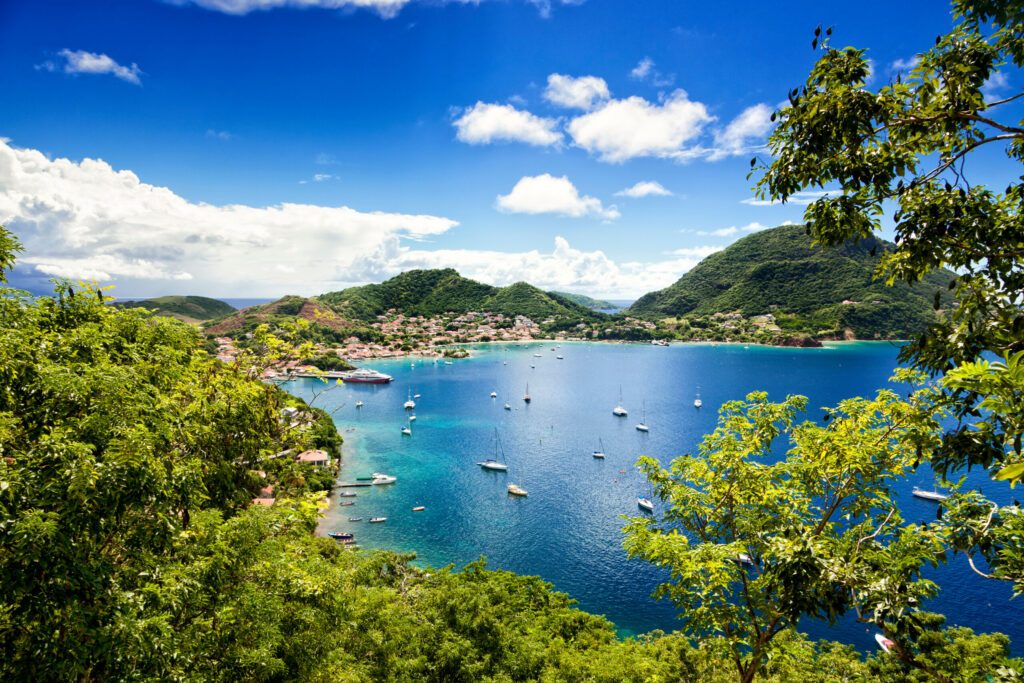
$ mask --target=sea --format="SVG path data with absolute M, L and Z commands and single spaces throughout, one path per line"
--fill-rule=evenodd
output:
M 812 350 L 733 344 L 675 344 L 665 347 L 637 344 L 531 342 L 474 346 L 468 359 L 446 362 L 417 358 L 373 361 L 367 365 L 396 378 L 388 385 L 333 385 L 310 379 L 293 380 L 283 387 L 329 411 L 345 438 L 343 482 L 380 472 L 398 477 L 396 485 L 345 489 L 358 496 L 338 499 L 336 490 L 320 530 L 353 532 L 360 547 L 416 553 L 418 564 L 461 567 L 484 556 L 489 567 L 541 577 L 576 600 L 582 609 L 608 617 L 622 636 L 679 628 L 678 611 L 668 602 L 650 596 L 668 574 L 642 561 L 628 559 L 622 547 L 624 516 L 640 515 L 635 499 L 651 491 L 634 464 L 640 455 L 651 455 L 667 465 L 673 458 L 695 453 L 703 435 L 715 429 L 719 406 L 761 389 L 775 401 L 797 393 L 809 397 L 807 419 L 822 420 L 823 408 L 850 397 L 870 395 L 887 384 L 897 363 L 898 345 L 879 342 L 836 343 Z M 1024 603 L 1012 600 L 1010 585 L 977 577 L 961 554 L 925 574 L 941 586 L 940 594 L 925 607 L 946 615 L 948 623 L 1011 636 L 1014 654 L 1024 654 Z M 847 642 L 864 651 L 875 647 L 872 630 L 850 616 L 833 625 L 805 618 L 799 629 L 813 637 Z M 898 486 L 899 502 L 907 521 L 925 522 L 936 518 L 937 504 L 911 496 L 912 487 L 935 488 L 934 476 L 924 467 Z M 1004 484 L 989 481 L 983 472 L 971 472 L 966 483 L 1004 504 L 1012 493 Z M 494 456 L 498 444 L 508 473 L 485 471 L 474 463 Z M 506 484 L 517 483 L 530 493 L 525 499 L 507 495 Z M 611 414 L 620 397 L 630 416 L 620 419 Z M 400 432 L 411 411 L 416 417 L 409 437 Z M 651 430 L 643 434 L 634 427 L 643 417 Z M 415 394 L 415 411 L 403 410 L 403 403 Z M 373 516 L 387 516 L 386 523 L 368 524 Z M 591 457 L 598 448 L 607 454 L 603 461 Z M 699 390 L 703 408 L 692 405 Z M 527 389 L 533 402 L 522 401 Z

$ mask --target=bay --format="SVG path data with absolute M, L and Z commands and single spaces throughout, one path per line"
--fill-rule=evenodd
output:
M 472 347 L 472 358 L 448 363 L 422 359 L 378 360 L 368 365 L 396 377 L 390 385 L 347 385 L 331 388 L 311 378 L 287 382 L 284 388 L 329 411 L 346 439 L 342 481 L 381 471 L 398 477 L 396 485 L 349 489 L 357 493 L 352 506 L 338 507 L 336 494 L 321 528 L 354 532 L 361 547 L 414 552 L 424 565 L 457 567 L 486 556 L 488 566 L 542 577 L 577 600 L 582 609 L 609 617 L 623 635 L 679 628 L 676 611 L 668 602 L 651 599 L 651 592 L 668 575 L 644 562 L 627 560 L 622 544 L 623 515 L 639 515 L 636 498 L 650 490 L 634 465 L 639 455 L 652 455 L 666 465 L 672 458 L 695 452 L 702 436 L 715 428 L 719 406 L 756 390 L 765 390 L 774 401 L 796 393 L 809 397 L 808 419 L 821 419 L 821 408 L 853 396 L 870 395 L 885 385 L 897 364 L 898 346 L 886 343 L 844 343 L 813 350 L 734 345 L 678 344 L 669 347 L 595 343 L 534 343 L 527 345 L 496 344 Z M 950 563 L 928 573 L 943 589 L 928 607 L 946 615 L 951 623 L 1010 635 L 1016 653 L 1024 639 L 1024 613 L 1007 586 L 973 575 L 962 556 L 953 556 Z M 865 650 L 873 647 L 873 631 L 850 617 L 832 626 L 809 619 L 800 628 L 815 638 L 841 640 Z M 900 503 L 908 522 L 935 519 L 936 504 L 911 497 L 912 486 L 934 487 L 932 474 L 924 467 L 899 485 Z M 975 471 L 967 481 L 999 502 L 1008 502 L 1010 490 Z M 474 463 L 492 456 L 496 429 L 509 467 L 507 473 L 486 472 Z M 402 406 L 408 395 L 419 393 L 411 437 L 399 433 L 409 416 Z M 513 482 L 529 490 L 528 498 L 510 497 L 505 490 Z M 620 395 L 630 416 L 616 419 L 611 412 Z M 636 431 L 643 407 L 650 433 Z M 601 442 L 607 458 L 597 461 L 591 454 Z M 698 410 L 692 404 L 699 386 L 704 407 Z M 367 524 L 372 516 L 387 516 L 385 524 Z M 528 384 L 533 401 L 527 405 L 522 399 Z

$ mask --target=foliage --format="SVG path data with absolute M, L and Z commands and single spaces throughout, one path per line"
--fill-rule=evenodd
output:
M 602 312 L 613 312 L 621 307 L 606 300 L 596 299 L 582 294 L 556 291 L 546 292 L 551 296 L 557 296 L 592 310 Z
M 932 311 L 934 296 L 938 293 L 944 306 L 952 303 L 947 288 L 953 274 L 943 271 L 933 273 L 921 284 L 890 287 L 874 279 L 874 272 L 882 257 L 892 246 L 872 236 L 828 250 L 815 246 L 802 226 L 781 226 L 744 237 L 723 250 L 707 257 L 668 288 L 647 294 L 632 305 L 628 311 L 634 314 L 670 316 L 687 315 L 708 316 L 718 313 L 739 312 L 746 316 L 767 314 L 794 315 L 801 321 L 790 329 L 811 334 L 841 335 L 844 328 L 850 328 L 858 338 L 907 338 L 918 335 L 937 319 Z
M 138 301 L 127 301 L 115 302 L 116 306 L 128 308 L 146 308 L 158 315 L 165 315 L 177 318 L 188 322 L 195 321 L 204 321 L 232 314 L 236 309 L 223 301 L 201 296 L 164 296 Z
M 302 364 L 312 366 L 325 371 L 342 371 L 354 369 L 353 365 L 336 354 L 332 353 L 323 353 L 302 360 Z
M 759 165 L 752 159 L 760 197 L 784 202 L 801 190 L 828 188 L 829 193 L 806 207 L 806 228 L 817 244 L 836 245 L 867 238 L 882 228 L 884 212 L 892 207 L 896 247 L 884 254 L 877 271 L 890 284 L 918 282 L 947 267 L 958 274 L 950 286 L 958 303 L 902 352 L 902 358 L 938 377 L 944 405 L 955 417 L 930 463 L 942 475 L 977 466 L 1013 483 L 1024 478 L 1021 426 L 1024 422 L 1024 385 L 1018 354 L 1024 350 L 1024 215 L 1024 183 L 1019 173 L 1008 174 L 1005 190 L 971 183 L 968 162 L 984 151 L 1002 150 L 1012 162 L 1024 162 L 1024 125 L 1011 117 L 1022 92 L 998 100 L 986 99 L 984 85 L 1003 65 L 1024 66 L 1024 7 L 1018 2 L 956 0 L 953 11 L 960 23 L 920 54 L 917 66 L 874 93 L 866 87 L 869 63 L 863 50 L 831 47 L 830 29 L 814 38 L 822 53 L 804 85 L 789 92 L 788 103 L 774 115 L 779 124 L 770 141 L 771 163 Z M 995 563 L 989 576 L 1024 582 L 1024 541 L 1018 534 L 1000 534 L 999 525 L 1014 524 L 1021 511 L 1017 504 L 997 511 L 970 501 L 959 510 L 975 509 L 981 516 L 971 520 L 953 514 L 959 525 L 948 529 L 968 554 L 979 552 Z M 938 294 L 934 306 L 944 306 Z
M 718 428 L 703 440 L 697 457 L 678 457 L 667 471 L 653 458 L 642 458 L 640 464 L 667 508 L 657 521 L 648 517 L 632 519 L 626 528 L 628 553 L 671 569 L 671 582 L 661 585 L 655 595 L 669 598 L 679 608 L 690 634 L 715 633 L 726 642 L 740 680 L 752 681 L 776 652 L 775 636 L 796 628 L 804 616 L 831 622 L 849 611 L 895 635 L 912 627 L 915 609 L 936 590 L 934 583 L 921 577 L 922 567 L 937 564 L 943 548 L 941 536 L 930 528 L 904 523 L 894 503 L 892 487 L 928 449 L 935 447 L 940 431 L 926 390 L 905 401 L 892 391 L 882 389 L 874 400 L 850 399 L 829 411 L 826 426 L 794 420 L 807 405 L 804 397 L 790 397 L 782 403 L 771 403 L 762 391 L 723 406 Z M 791 443 L 784 457 L 778 457 L 774 441 L 784 434 Z
M 486 312 L 511 316 L 523 315 L 537 321 L 550 317 L 571 317 L 583 320 L 592 320 L 601 315 L 556 293 L 546 293 L 530 285 L 521 282 L 505 287 L 494 287 L 462 277 L 453 269 L 410 270 L 379 284 L 372 284 L 324 294 L 319 297 L 320 301 L 330 305 L 343 314 L 355 319 L 370 321 L 392 309 L 407 316 L 432 316 L 448 313 Z

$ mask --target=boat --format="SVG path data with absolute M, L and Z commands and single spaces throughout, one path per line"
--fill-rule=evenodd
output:
M 353 501 L 341 501 L 337 504 L 340 506 L 352 506 L 356 503 Z
M 536 366 L 533 364 L 530 365 L 531 369 L 535 369 Z
M 892 648 L 895 646 L 895 642 L 890 639 L 886 637 L 881 633 L 877 633 L 874 637 L 877 643 L 881 649 L 887 653 L 891 652 Z
M 642 415 L 641 420 L 635 427 L 637 431 L 644 432 L 648 432 L 650 427 L 646 424 L 645 413 L 645 404 L 642 409 Z
M 360 368 L 349 372 L 344 372 L 339 376 L 342 381 L 348 383 L 357 383 L 380 384 L 388 383 L 394 380 L 392 376 L 366 368 Z
M 508 411 L 511 411 L 511 406 L 507 401 L 504 405 L 504 409 Z
M 416 404 L 411 395 L 411 390 L 407 395 L 407 401 L 403 404 L 403 408 L 407 410 L 411 410 L 415 408 Z
M 396 482 L 397 478 L 393 476 L 381 473 L 373 473 L 372 485 L 383 485 L 392 484 Z
M 419 505 L 421 506 L 416 506 L 412 508 L 413 513 L 414 512 L 420 512 L 425 510 L 425 506 Z
M 411 430 L 408 426 L 402 426 L 401 431 L 402 435 L 410 436 L 412 435 L 412 431 Z
M 641 497 L 637 497 L 637 503 L 638 507 L 648 512 L 654 512 L 654 507 L 653 502 L 649 498 Z
M 493 391 L 490 394 L 490 398 L 495 399 L 493 398 L 497 398 L 497 392 Z
M 345 532 L 328 532 L 328 536 L 335 539 L 353 539 L 355 534 Z
M 387 518 L 388 517 L 373 517 L 369 519 L 370 524 L 371 523 L 381 523 L 386 522 Z
M 602 459 L 606 458 L 603 447 L 603 442 L 599 437 L 599 448 L 592 453 L 592 457 L 598 459 Z
M 413 399 L 419 400 L 421 398 L 421 394 L 417 393 L 415 394 L 413 394 Z
M 453 362 L 451 361 L 444 361 L 443 365 L 453 365 Z
M 700 390 L 698 386 L 696 396 L 693 403 L 694 407 L 698 409 L 702 407 L 702 401 L 700 397 Z
M 416 420 L 417 418 L 415 414 L 411 414 L 408 418 L 409 422 L 412 422 Z
M 927 500 L 939 502 L 945 501 L 950 496 L 934 491 L 930 491 L 921 489 L 918 487 L 914 487 L 912 492 L 913 496 Z
M 352 492 L 341 492 L 337 495 L 340 497 L 356 497 L 357 495 L 356 493 Z
M 359 522 L 363 520 L 363 518 L 361 517 L 349 517 L 348 520 L 350 522 Z
M 494 471 L 507 471 L 508 467 L 504 460 L 504 454 L 500 444 L 497 428 L 495 428 L 494 439 L 494 457 L 475 463 L 484 469 Z
M 556 355 L 556 359 L 561 360 L 562 360 L 565 358 L 561 355 Z
M 754 562 L 750 555 L 746 553 L 740 553 L 732 560 L 740 565 L 747 566 L 753 566 Z
M 515 484 L 509 484 L 507 488 L 508 493 L 515 496 L 524 497 L 528 496 L 528 492 L 523 488 Z
M 528 383 L 527 382 L 525 393 L 523 399 L 526 404 L 530 403 L 532 399 L 529 393 Z
M 541 358 L 542 356 L 542 354 L 538 353 L 533 354 L 533 356 L 537 358 Z
M 355 407 L 357 408 L 361 408 L 364 406 L 364 402 L 361 400 L 360 400 L 355 403 Z
M 628 411 L 623 407 L 622 402 L 622 393 L 621 386 L 620 384 L 619 400 L 618 404 L 613 408 L 612 414 L 618 417 L 624 417 L 628 415 Z

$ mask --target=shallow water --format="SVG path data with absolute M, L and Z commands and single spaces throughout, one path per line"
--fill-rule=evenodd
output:
M 648 487 L 633 465 L 643 453 L 668 463 L 673 457 L 696 451 L 701 436 L 715 427 L 718 406 L 755 390 L 766 390 L 774 401 L 795 393 L 809 396 L 808 418 L 819 419 L 822 407 L 852 396 L 869 395 L 886 383 L 896 363 L 897 347 L 881 343 L 836 344 L 822 349 L 790 349 L 735 345 L 675 345 L 668 347 L 592 343 L 533 344 L 528 347 L 493 345 L 475 348 L 473 358 L 446 364 L 418 359 L 375 361 L 370 366 L 396 377 L 390 385 L 344 385 L 322 395 L 315 404 L 330 411 L 346 438 L 343 481 L 381 471 L 399 477 L 396 485 L 350 489 L 358 494 L 352 507 L 331 506 L 323 528 L 354 531 L 361 547 L 414 551 L 424 564 L 460 566 L 485 555 L 491 567 L 539 575 L 576 599 L 583 609 L 609 617 L 624 635 L 678 627 L 674 608 L 649 596 L 665 574 L 643 562 L 627 560 L 622 547 L 622 515 L 637 515 L 636 496 L 648 494 Z M 961 556 L 930 574 L 944 589 L 930 607 L 947 615 L 950 622 L 985 631 L 1001 631 L 1024 643 L 1024 614 L 1007 587 L 973 575 Z M 838 639 L 865 649 L 873 648 L 872 631 L 848 618 L 832 627 L 807 619 L 800 628 L 814 637 Z M 909 521 L 934 519 L 936 505 L 910 496 L 913 485 L 932 488 L 931 474 L 921 470 L 900 487 L 902 510 Z M 485 472 L 474 463 L 493 455 L 495 427 L 509 467 L 508 473 Z M 402 405 L 408 393 L 419 393 L 411 437 L 399 433 L 408 416 Z M 306 398 L 323 385 L 309 379 L 290 382 L 284 388 Z M 1006 486 L 988 483 L 979 472 L 970 480 L 1000 500 L 1010 496 Z M 511 481 L 529 490 L 529 498 L 511 498 L 505 489 Z M 616 419 L 610 412 L 618 401 L 620 386 L 629 417 Z M 644 407 L 650 433 L 634 430 Z M 699 411 L 692 406 L 698 384 L 704 405 Z M 601 442 L 607 457 L 602 461 L 590 456 Z M 371 516 L 387 516 L 385 524 L 366 524 Z M 532 403 L 521 400 L 528 382 Z M 348 523 L 349 516 L 362 516 L 364 522 Z

